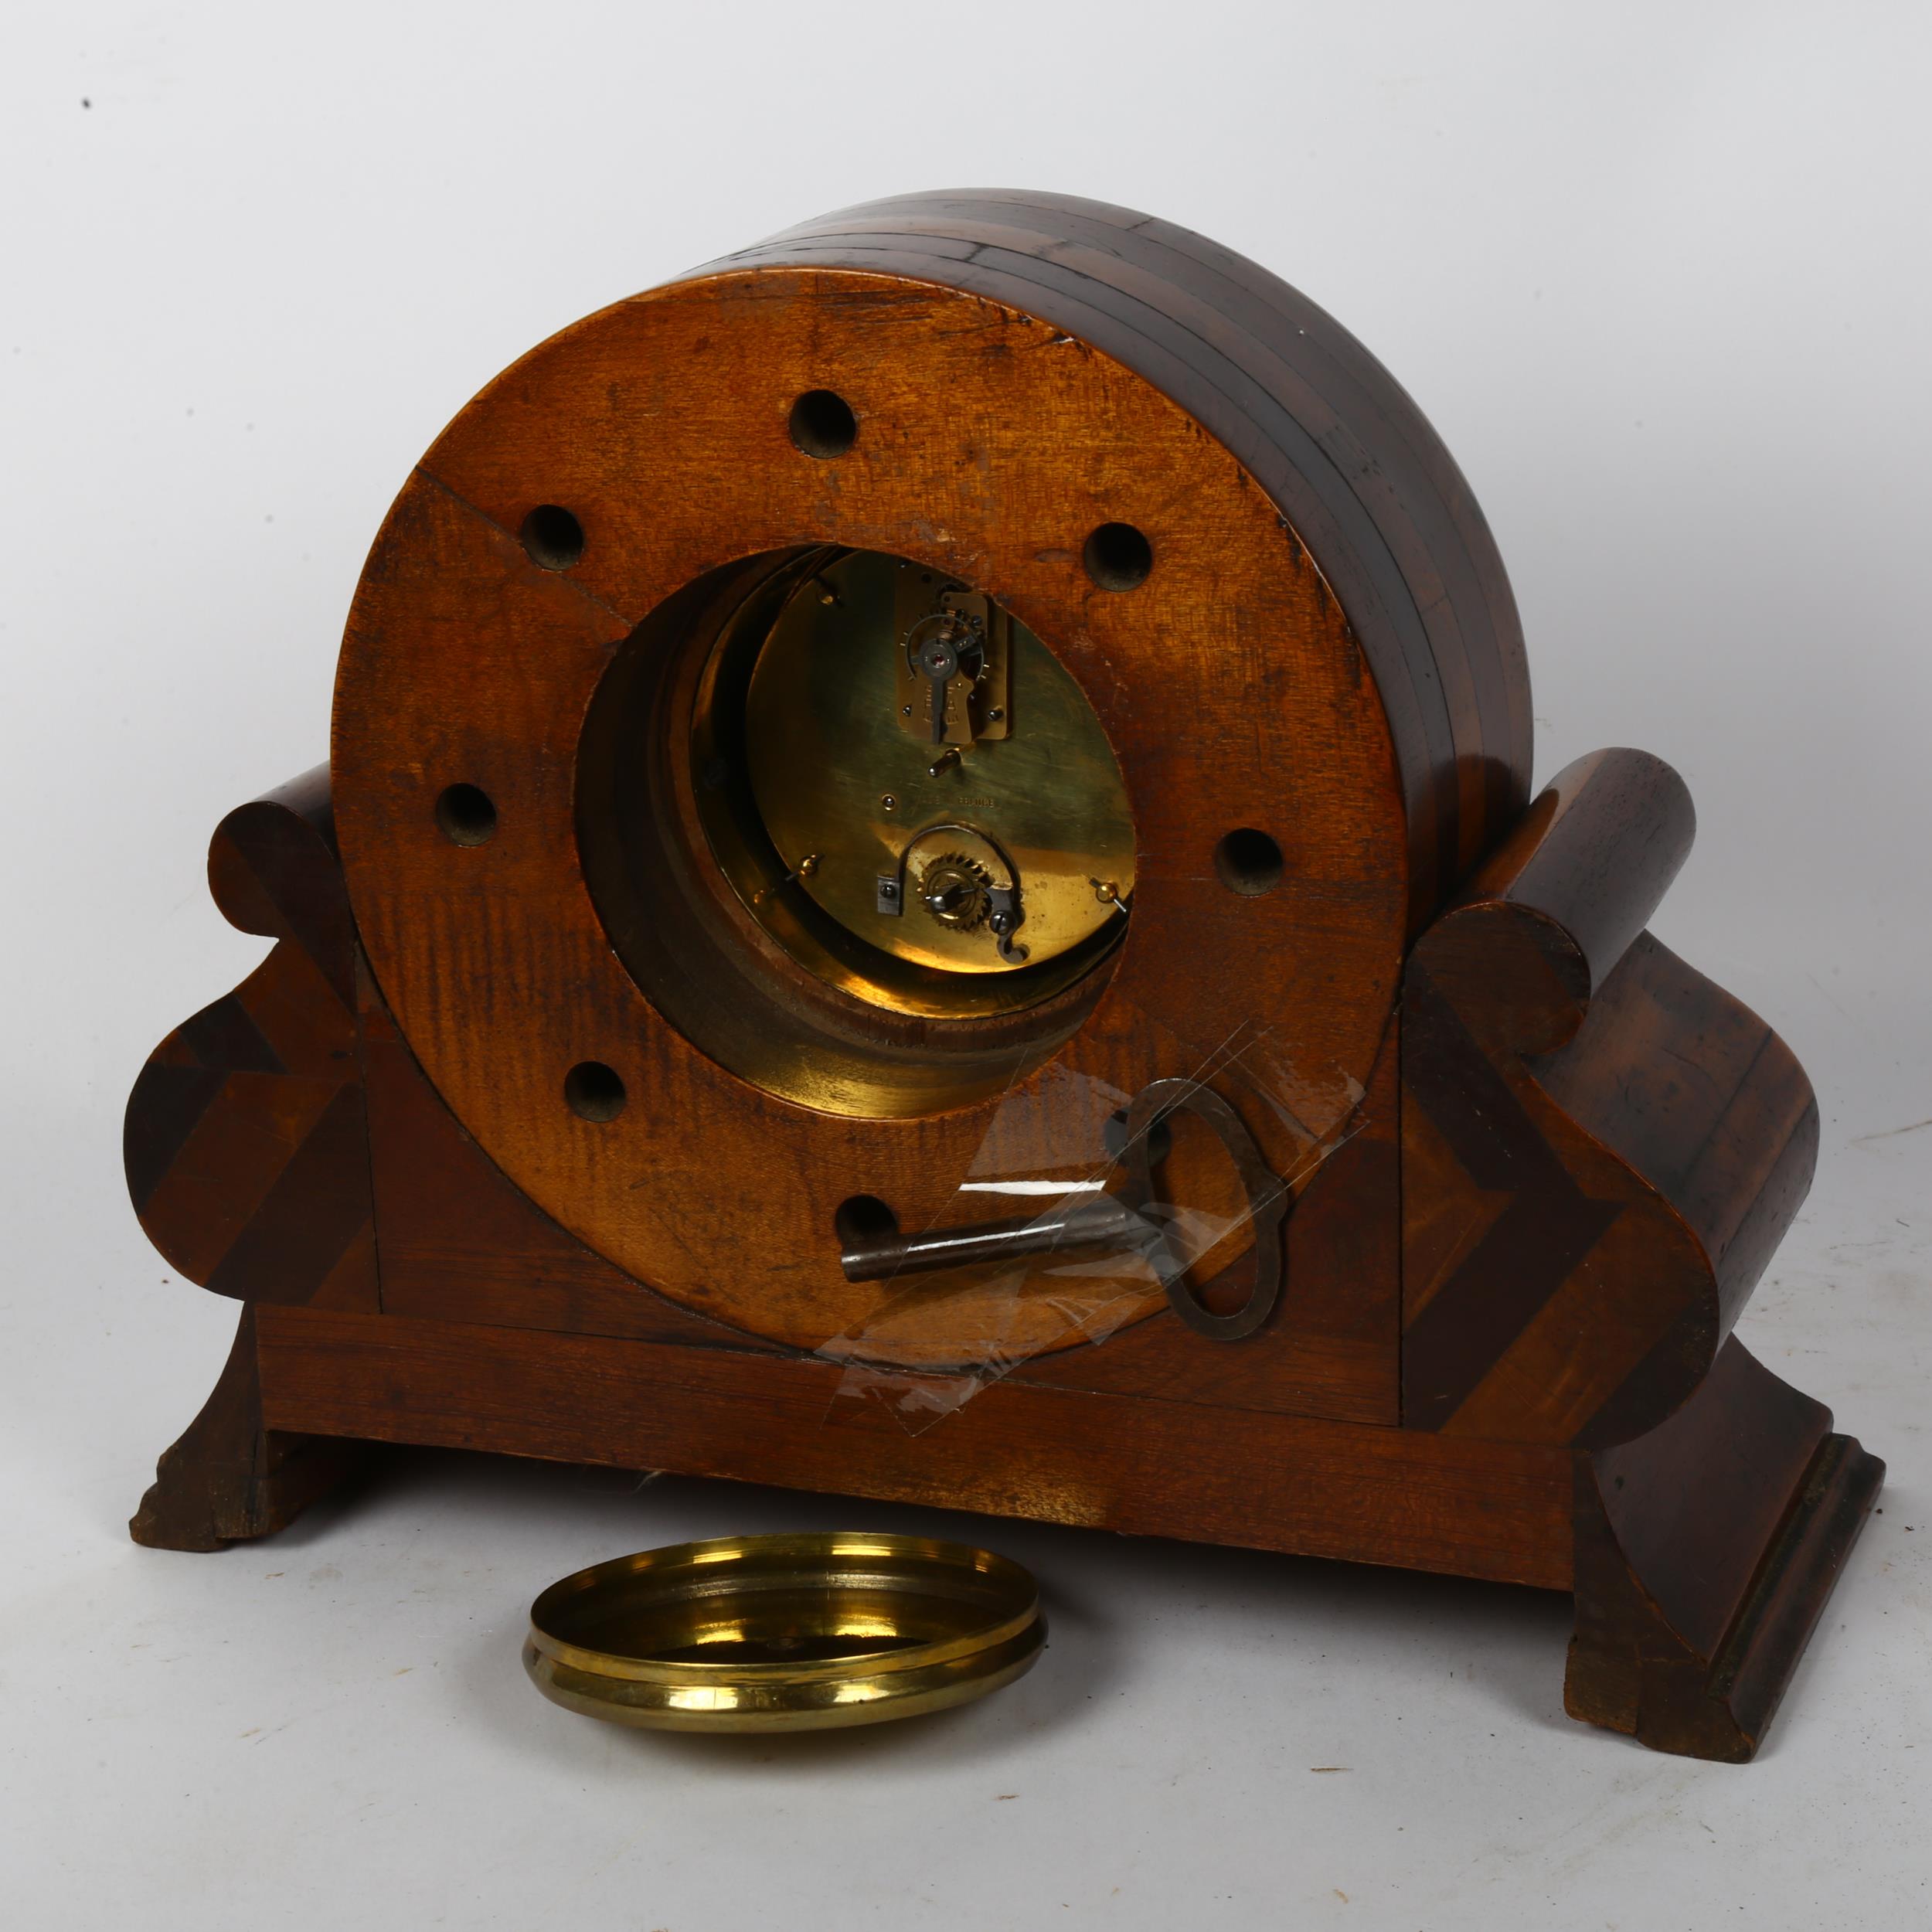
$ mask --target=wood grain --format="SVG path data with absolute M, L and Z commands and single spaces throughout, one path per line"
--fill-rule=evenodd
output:
M 896 197 L 822 216 L 726 259 L 731 268 L 784 263 L 881 270 L 965 288 L 1057 323 L 1173 394 L 1247 465 L 1309 546 L 1342 603 L 1388 706 L 1405 781 L 1414 850 L 1417 923 L 1522 807 L 1531 757 L 1528 673 L 1515 608 L 1499 556 L 1467 484 L 1413 400 L 1338 323 L 1279 279 L 1202 236 L 1131 210 L 1040 192 L 941 192 Z
M 291 1522 L 307 1505 L 343 1480 L 359 1458 L 356 1444 L 267 1428 L 264 1423 L 255 1309 L 243 1309 L 233 1344 L 215 1389 L 182 1437 L 161 1454 L 155 1478 L 128 1526 L 132 1540 L 148 1546 L 201 1553 L 271 1533 Z
M 372 1215 L 354 993 L 356 940 L 334 845 L 328 768 L 323 767 L 227 815 L 215 832 L 208 864 L 212 894 L 231 924 L 277 941 L 265 962 L 238 988 L 175 1029 L 151 1055 L 130 1097 L 123 1129 L 129 1192 L 149 1240 L 185 1277 L 239 1300 L 311 1301 L 373 1309 L 377 1304 Z
M 835 1400 L 841 1371 L 832 1363 L 619 1339 L 543 1335 L 478 1325 L 285 1309 L 261 1311 L 261 1363 L 269 1424 L 277 1429 L 653 1468 L 982 1510 L 988 1513 L 1411 1566 L 1561 1588 L 1569 1586 L 1572 1475 L 1567 1454 L 1542 1445 L 1490 1443 L 1163 1400 L 995 1383 L 935 1428 L 913 1435 L 876 1403 Z
M 1155 1078 L 1195 1076 L 1244 1029 L 1283 1061 L 1270 1082 L 1291 1103 L 1243 1114 L 1274 1171 L 1294 1172 L 1365 1089 L 1392 1012 L 1410 891 L 1403 809 L 1386 719 L 1352 631 L 1296 536 L 1230 453 L 1151 385 L 1046 324 L 969 295 L 863 274 L 774 270 L 719 275 L 618 306 L 536 351 L 461 416 L 403 494 L 372 553 L 343 646 L 334 737 L 338 811 L 352 897 L 376 982 L 414 1052 L 465 1128 L 543 1212 L 624 1270 L 701 1314 L 803 1348 L 867 1325 L 878 1300 L 838 1269 L 829 1211 L 848 1195 L 876 1195 L 913 1226 L 959 1217 L 955 1192 L 1002 1109 L 1033 1104 L 1070 1077 L 1131 1095 Z M 580 866 L 574 750 L 613 648 L 672 593 L 730 559 L 812 541 L 858 543 L 934 562 L 995 594 L 1059 651 L 1094 703 L 1126 774 L 1141 856 L 1132 926 L 1092 1016 L 1043 1066 L 975 1101 L 898 1120 L 845 1117 L 835 1127 L 727 1071 L 666 1022 L 614 954 Z M 1085 532 L 1117 517 L 1143 526 L 1158 560 L 1145 584 L 1125 595 L 1097 590 L 1079 562 Z M 814 385 L 837 386 L 859 416 L 858 443 L 838 464 L 801 456 L 785 429 L 791 400 Z M 1287 862 L 1280 887 L 1258 897 L 1230 892 L 1211 862 L 1221 834 L 1240 825 L 1276 836 Z M 573 505 L 587 535 L 581 563 L 567 573 L 536 569 L 511 535 L 535 500 Z M 1012 1315 L 996 1284 L 935 1309 L 929 1358 L 946 1362 Z M 591 1058 L 616 1067 L 633 1099 L 618 1120 L 590 1127 L 561 1104 L 564 1071 Z M 455 847 L 436 830 L 434 801 L 451 782 L 480 784 L 500 815 L 487 845 Z M 1051 1315 L 1021 1309 L 1020 1348 L 1056 1345 Z M 932 1022 L 933 1050 L 977 1045 L 966 1022 Z M 1101 1163 L 1098 1145 L 1065 1148 L 1073 1171 Z M 652 917 L 684 922 L 691 906 L 667 902 Z
M 1847 1437 L 1831 1433 L 1831 1413 L 1764 1370 L 1734 1338 L 1726 1344 L 1713 1370 L 1678 1414 L 1644 1439 L 1578 1459 L 1577 1631 L 1571 1645 L 1565 1698 L 1572 1716 L 1631 1734 L 1654 1749 L 1736 1763 L 1753 1757 L 1879 1489 L 1884 1466 Z
M 1562 773 L 1412 954 L 1404 988 L 1404 1417 L 1409 1426 L 1604 1444 L 1655 1428 L 1702 1379 L 1809 1182 L 1816 1107 L 1801 1069 L 1766 1025 L 1640 930 L 1689 849 L 1689 801 L 1675 773 L 1645 753 L 1600 753 Z

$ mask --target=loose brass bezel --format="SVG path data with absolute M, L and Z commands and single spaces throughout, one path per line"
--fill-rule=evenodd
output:
M 844 1727 L 920 1715 L 971 1701 L 1016 1679 L 1036 1662 L 1046 1634 L 1032 1577 L 1019 1565 L 988 1551 L 940 1540 L 859 1531 L 727 1537 L 645 1551 L 588 1568 L 552 1584 L 532 1604 L 523 1661 L 532 1680 L 548 1699 L 582 1714 L 641 1728 L 748 1733 Z

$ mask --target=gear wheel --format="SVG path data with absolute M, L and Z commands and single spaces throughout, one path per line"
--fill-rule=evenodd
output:
M 918 883 L 918 898 L 929 915 L 939 923 L 953 930 L 969 931 L 977 929 L 985 920 L 989 906 L 990 876 L 976 861 L 957 853 L 946 853 L 935 856 L 922 868 Z

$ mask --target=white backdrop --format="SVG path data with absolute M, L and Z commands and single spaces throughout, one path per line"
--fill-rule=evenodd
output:
M 571 1920 L 685 1932 L 818 1926 L 1896 1927 L 1927 1910 L 1932 1464 L 1925 1434 L 1932 1080 L 1925 747 L 1932 713 L 1927 610 L 1930 19 L 1922 4 L 1020 5 L 117 5 L 12 9 L 0 30 L 0 433 L 5 1034 L 0 1496 L 0 1874 L 23 1924 L 536 1927 Z M 1250 253 L 1338 315 L 1419 398 L 1475 484 L 1515 578 L 1536 677 L 1539 777 L 1599 743 L 1639 743 L 1676 762 L 1699 800 L 1700 842 L 1657 922 L 1660 935 L 1777 1024 L 1811 1071 L 1826 1116 L 1818 1184 L 1741 1332 L 1892 1464 L 1891 1484 L 1758 1765 L 1741 1770 L 1658 1758 L 1561 1716 L 1566 1602 L 1525 1592 L 957 1519 L 1039 1570 L 1056 1617 L 1049 1658 L 1019 1688 L 949 1719 L 782 1750 L 643 1740 L 570 1718 L 536 1698 L 516 1664 L 523 1606 L 555 1574 L 647 1543 L 780 1524 L 950 1520 L 777 1493 L 426 1457 L 270 1543 L 203 1559 L 134 1549 L 121 1524 L 223 1359 L 233 1309 L 169 1277 L 136 1229 L 118 1175 L 121 1107 L 151 1044 L 260 957 L 206 900 L 202 855 L 222 811 L 323 757 L 335 640 L 366 544 L 411 462 L 465 398 L 522 349 L 587 311 L 812 213 L 910 186 L 1034 185 L 1144 206 Z

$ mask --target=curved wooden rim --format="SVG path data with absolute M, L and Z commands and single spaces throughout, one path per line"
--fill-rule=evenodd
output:
M 1055 321 L 1164 388 L 1241 458 L 1282 508 L 1332 585 L 1383 692 L 1403 775 L 1412 845 L 1411 929 L 1416 930 L 1527 804 L 1532 758 L 1531 695 L 1520 621 L 1500 555 L 1466 479 L 1413 400 L 1359 342 L 1298 291 L 1237 253 L 1175 225 L 1106 203 L 1025 190 L 953 190 L 888 198 L 823 216 L 724 259 L 731 266 L 816 263 L 933 277 Z

